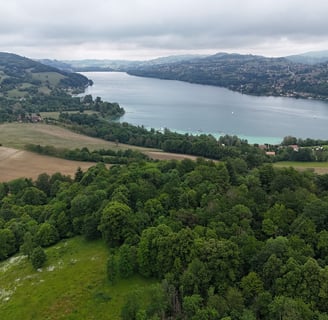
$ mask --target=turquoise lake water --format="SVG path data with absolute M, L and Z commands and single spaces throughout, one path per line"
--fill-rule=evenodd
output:
M 251 143 L 280 143 L 285 136 L 290 135 L 302 138 L 315 138 L 328 139 L 327 121 L 328 117 L 328 102 L 280 97 L 262 97 L 245 95 L 222 88 L 188 83 L 179 81 L 137 77 L 120 72 L 87 72 L 83 74 L 94 81 L 94 85 L 86 90 L 86 94 L 92 94 L 94 98 L 99 95 L 104 100 L 111 102 L 117 102 L 125 109 L 126 113 L 120 120 L 133 124 L 158 129 L 167 128 L 173 131 L 198 134 L 203 133 L 210 133 L 217 137 L 224 134 L 235 135 L 246 139 Z

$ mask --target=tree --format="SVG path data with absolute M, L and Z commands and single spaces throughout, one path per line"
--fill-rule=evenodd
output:
M 31 232 L 26 232 L 24 236 L 24 241 L 20 248 L 20 250 L 23 254 L 28 256 L 29 257 L 30 257 L 32 253 L 35 246 Z
M 147 312 L 148 319 L 165 319 L 165 314 L 167 310 L 168 306 L 168 298 L 164 291 L 162 286 L 160 284 L 156 284 L 156 285 L 151 286 L 148 291 L 148 292 L 150 299 L 146 312 Z
M 51 186 L 50 177 L 47 173 L 43 173 L 41 174 L 40 174 L 35 182 L 35 186 L 39 189 L 43 191 L 47 196 L 50 196 Z
M 122 320 L 135 320 L 137 316 L 138 312 L 140 308 L 140 296 L 139 292 L 135 291 L 128 294 L 125 300 L 125 302 L 121 310 L 121 316 Z
M 184 314 L 187 316 L 187 319 L 191 319 L 196 313 L 199 308 L 200 310 L 203 300 L 203 299 L 199 294 L 195 294 L 191 296 L 185 296 L 183 299 L 183 303 L 182 305 Z
M 328 264 L 328 232 L 327 230 L 323 230 L 317 235 L 319 236 L 318 238 L 317 248 L 318 250 L 320 258 L 326 261 L 326 264 Z
M 261 292 L 263 292 L 263 283 L 258 274 L 254 272 L 250 272 L 247 276 L 243 277 L 241 281 L 241 286 L 243 295 L 248 304 L 252 304 L 252 303 Z
M 41 246 L 46 247 L 51 245 L 55 243 L 59 240 L 59 235 L 57 229 L 51 224 L 46 222 L 42 224 L 41 224 L 38 231 L 36 235 L 36 242 Z
M 215 320 L 219 319 L 218 314 L 218 313 L 216 310 L 212 308 L 207 307 L 205 308 L 199 309 L 197 310 L 195 315 L 190 319 L 194 320 Z
M 162 276 L 167 272 L 171 270 L 173 264 L 172 260 L 172 256 L 167 251 L 173 249 L 168 244 L 172 230 L 166 225 L 161 225 L 156 227 L 152 227 L 148 228 L 143 231 L 139 242 L 137 254 L 138 258 L 139 271 L 142 275 L 147 276 L 154 276 L 158 277 Z M 165 267 L 161 262 L 165 263 Z M 163 246 L 159 245 L 163 244 Z
M 304 320 L 308 320 L 313 319 L 313 313 L 308 305 L 303 301 L 299 299 L 294 299 L 283 296 L 277 296 L 274 300 L 269 306 L 270 314 L 270 319 L 275 320 L 275 319 L 280 320 L 297 320 L 301 319 Z
M 36 269 L 37 269 L 41 268 L 44 264 L 46 262 L 47 258 L 45 251 L 39 246 L 32 250 L 30 259 L 33 267 Z
M 295 213 L 292 209 L 288 209 L 282 204 L 276 204 L 267 210 L 264 214 L 263 226 L 263 230 L 266 234 L 270 236 L 275 235 L 275 236 L 280 235 L 285 235 L 289 233 L 290 225 L 294 221 L 295 217 Z
M 107 261 L 107 277 L 111 284 L 115 284 L 119 277 L 119 270 L 118 261 L 117 257 L 113 254 L 110 254 Z
M 242 313 L 245 307 L 244 305 L 244 301 L 242 293 L 238 289 L 233 287 L 229 287 L 227 291 L 225 296 L 226 300 L 229 310 L 229 314 L 235 317 L 232 318 L 239 318 Z
M 35 187 L 27 187 L 29 188 L 25 188 L 21 196 L 21 200 L 23 204 L 36 205 L 42 205 L 46 203 L 47 199 L 47 197 L 45 193 L 41 190 Z
M 136 269 L 136 248 L 128 245 L 127 244 L 123 244 L 120 248 L 118 254 L 118 263 L 119 273 L 121 278 L 127 278 L 134 274 L 134 273 Z
M 185 270 L 180 279 L 180 283 L 182 287 L 185 294 L 188 295 L 199 294 L 202 296 L 206 295 L 210 285 L 211 274 L 206 265 L 197 258 L 195 258 L 189 264 L 187 270 Z
M 72 233 L 72 227 L 71 222 L 65 211 L 62 211 L 58 216 L 56 223 L 57 228 L 60 238 L 65 238 L 69 237 Z
M 297 143 L 297 138 L 292 136 L 285 136 L 283 139 L 283 140 L 281 144 L 285 146 L 292 145 L 296 145 Z
M 324 267 L 326 268 L 321 269 L 320 274 L 320 290 L 319 292 L 317 305 L 320 311 L 328 313 L 328 307 L 326 301 L 327 303 L 328 295 L 328 266 Z
M 75 173 L 74 180 L 76 182 L 80 182 L 82 180 L 84 172 L 83 174 L 83 172 L 81 168 L 82 167 L 78 167 Z
M 315 301 L 316 303 L 319 294 L 320 288 L 320 267 L 315 259 L 311 258 L 310 257 L 302 267 L 302 272 L 301 270 L 302 278 L 301 276 L 302 280 L 300 287 L 302 290 L 301 295 L 305 302 L 306 301 Z
M 100 216 L 98 213 L 94 213 L 91 215 L 86 215 L 84 218 L 84 222 L 82 231 L 84 236 L 85 236 L 86 240 L 93 240 L 97 239 L 101 237 L 101 234 L 99 230 L 98 231 L 98 226 L 100 223 Z
M 15 244 L 15 237 L 12 231 L 8 229 L 1 229 L 0 232 L 0 261 L 5 259 L 15 253 L 16 249 Z
M 118 246 L 122 244 L 126 239 L 130 238 L 133 234 L 132 215 L 132 211 L 129 206 L 116 201 L 111 201 L 102 211 L 102 213 L 99 227 L 98 228 L 101 232 L 104 240 L 111 246 Z
M 314 222 L 316 226 L 318 231 L 324 230 L 328 229 L 328 217 L 327 213 L 328 209 L 328 201 L 320 200 L 322 199 L 317 199 L 307 204 L 304 209 L 304 215 L 310 219 Z

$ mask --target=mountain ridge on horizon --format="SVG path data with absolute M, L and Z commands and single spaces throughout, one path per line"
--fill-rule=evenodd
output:
M 159 62 L 166 59 L 173 60 L 185 60 L 197 58 L 203 58 L 211 56 L 228 55 L 251 56 L 269 58 L 275 59 L 278 58 L 287 58 L 287 59 L 295 57 L 307 57 L 326 58 L 328 61 L 328 48 L 327 50 L 311 51 L 298 53 L 296 54 L 275 56 L 259 54 L 251 53 L 243 53 L 235 52 L 219 51 L 215 53 L 207 54 L 192 54 L 186 53 L 180 54 L 164 55 L 146 59 L 126 59 L 104 58 L 95 58 L 69 59 L 52 59 L 46 58 L 40 59 L 36 59 L 36 61 L 56 61 L 65 63 L 69 64 L 72 62 L 80 61 L 89 62 L 109 62 L 107 61 L 116 62 L 151 62 Z

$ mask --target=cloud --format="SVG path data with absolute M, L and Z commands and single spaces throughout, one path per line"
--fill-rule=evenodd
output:
M 273 55 L 286 52 L 320 48 L 324 49 L 327 44 L 326 33 L 328 22 L 325 15 L 328 10 L 328 2 L 317 0 L 308 1 L 302 0 L 216 0 L 95 0 L 91 1 L 79 0 L 60 0 L 54 1 L 30 0 L 12 0 L 2 4 L 0 26 L 0 50 L 20 53 L 37 57 L 71 58 L 92 54 L 97 58 L 110 58 L 116 55 L 156 55 L 162 52 L 203 51 L 257 51 Z

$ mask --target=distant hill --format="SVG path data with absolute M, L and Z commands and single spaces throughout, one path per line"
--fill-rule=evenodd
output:
M 293 62 L 301 63 L 305 64 L 309 64 L 313 65 L 314 64 L 323 63 L 328 61 L 328 50 L 324 51 L 314 51 L 301 54 L 297 55 L 293 55 L 285 57 L 287 59 Z
M 64 71 L 18 55 L 10 53 L 0 52 L 0 97 L 18 98 L 22 98 L 34 95 L 38 93 L 48 94 L 57 89 L 62 89 L 74 91 L 83 91 L 86 86 L 90 83 L 86 77 L 82 75 L 70 72 Z
M 58 60 L 46 59 L 39 59 L 37 61 L 45 65 L 47 65 L 58 69 L 61 70 L 68 72 L 72 72 L 74 71 L 71 66 L 71 65 L 68 64 Z
M 206 57 L 172 63 L 168 63 L 134 66 L 128 69 L 128 73 L 132 75 L 185 81 L 195 83 L 211 85 L 224 87 L 232 90 L 254 95 L 285 96 L 324 99 L 328 99 L 328 86 L 327 82 L 328 78 L 327 63 L 311 65 L 292 62 L 286 58 L 269 58 L 261 56 L 235 54 L 220 53 Z
M 124 71 L 137 76 L 150 77 L 185 81 L 195 83 L 219 86 L 250 95 L 283 96 L 328 100 L 328 73 L 327 69 L 328 63 L 328 50 L 319 52 L 311 52 L 293 56 L 276 58 L 271 58 L 255 55 L 230 54 L 222 52 L 212 55 L 180 55 L 164 57 L 145 61 L 113 60 L 104 59 L 68 60 L 63 61 L 49 60 L 43 60 L 46 64 L 61 66 L 61 68 L 70 68 L 75 71 Z
M 65 60 L 59 62 L 71 67 L 72 70 L 81 72 L 92 71 L 124 71 L 131 68 L 149 66 L 170 63 L 175 63 L 183 61 L 188 61 L 199 58 L 205 57 L 205 55 L 191 55 L 187 54 L 185 55 L 178 55 L 163 57 L 158 58 L 149 60 L 121 60 L 99 59 L 71 60 Z M 46 65 L 57 61 L 51 60 L 43 60 Z

